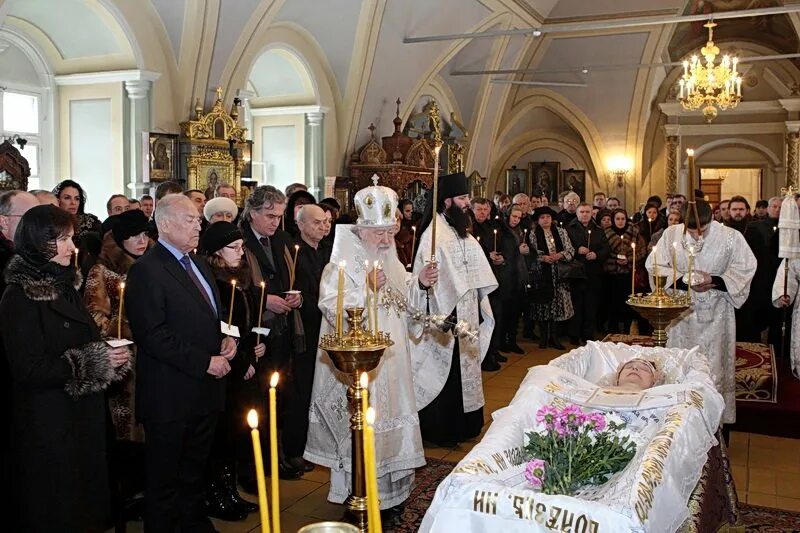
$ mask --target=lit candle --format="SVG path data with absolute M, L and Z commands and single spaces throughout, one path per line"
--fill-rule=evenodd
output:
M 367 330 L 370 331 L 372 330 L 372 309 L 370 303 L 370 286 L 369 265 L 369 261 L 365 261 L 364 267 L 365 269 L 365 297 L 364 308 L 367 312 L 368 324 Z
M 74 250 L 74 261 L 75 267 L 77 270 L 79 266 L 78 261 L 79 263 L 79 249 L 76 247 Z
M 261 281 L 260 284 L 261 289 L 259 306 L 258 319 L 257 327 L 261 328 L 262 326 L 263 307 L 265 295 L 265 287 L 266 285 L 264 281 Z M 257 335 L 257 340 L 256 345 L 260 344 L 260 332 Z
M 271 474 L 271 496 L 273 525 L 272 529 L 276 533 L 280 532 L 279 482 L 278 467 L 277 423 L 276 402 L 276 389 L 279 379 L 279 374 L 275 372 L 271 375 L 269 394 L 270 452 Z
M 526 243 L 527 243 L 527 237 L 528 229 L 526 228 L 524 229 L 524 233 L 523 242 Z
M 232 286 L 231 295 L 230 307 L 229 311 L 228 324 L 229 330 L 232 323 L 232 319 L 234 303 L 236 284 L 236 280 L 232 278 L 231 283 Z
M 365 464 L 367 492 L 367 505 L 368 519 L 373 519 L 374 530 L 370 528 L 370 533 L 376 532 L 381 533 L 382 527 L 380 515 L 376 468 L 376 455 L 374 441 L 374 433 L 375 411 L 371 407 L 366 410 L 366 423 L 364 427 L 365 439 L 366 444 L 365 449 Z
M 119 296 L 118 317 L 117 338 L 120 339 L 122 338 L 122 325 L 123 319 L 124 297 L 124 293 L 126 284 L 124 281 L 119 283 Z
M 497 229 L 495 229 L 493 230 L 494 236 L 494 252 L 497 253 Z
M 378 261 L 374 261 L 373 270 L 373 288 L 374 286 L 373 300 L 372 305 L 373 303 L 373 335 L 377 337 L 378 331 L 378 273 L 380 266 Z
M 635 296 L 635 281 L 636 259 L 636 246 L 635 242 L 631 242 L 632 254 L 632 262 L 631 285 L 631 296 Z
M 677 243 L 673 241 L 672 246 L 672 258 L 671 263 L 672 261 L 673 281 L 673 294 L 676 290 L 677 272 L 676 254 L 677 248 Z
M 588 248 L 590 252 L 591 250 L 590 248 L 591 244 L 591 233 L 592 233 L 591 229 L 588 230 L 587 243 L 587 250 Z
M 412 226 L 412 238 L 411 257 L 415 256 L 414 255 L 414 253 L 416 238 L 416 226 Z
M 691 296 L 692 290 L 691 290 L 693 279 L 693 274 L 694 252 L 694 246 L 689 246 L 689 255 L 688 264 L 689 282 L 687 288 L 687 295 L 691 301 Z
M 266 486 L 264 473 L 263 458 L 261 449 L 260 438 L 258 428 L 258 416 L 255 410 L 251 409 L 247 416 L 248 423 L 251 428 L 251 433 L 257 481 L 259 508 L 261 523 L 261 529 L 262 533 L 270 533 L 270 527 L 267 503 Z
M 296 244 L 294 247 L 295 249 L 294 255 L 291 267 L 290 284 L 290 289 L 288 290 L 293 290 L 294 283 L 295 281 L 296 267 L 299 249 L 299 245 Z
M 431 262 L 436 262 L 436 256 L 435 252 L 436 248 L 436 233 L 438 213 L 438 183 L 439 161 L 439 157 L 440 147 L 437 142 L 434 148 L 434 152 L 435 156 L 434 161 L 433 188 L 432 202 L 433 204 L 433 215 L 431 225 L 431 252 L 430 257 Z
M 367 454 L 369 449 L 368 434 L 366 430 L 366 415 L 369 410 L 369 397 L 368 386 L 369 382 L 367 372 L 362 372 L 359 379 L 359 383 L 361 388 L 362 399 L 361 403 L 362 423 L 362 433 L 363 451 L 365 460 L 366 482 L 366 486 L 368 505 L 367 513 L 368 523 L 368 531 L 371 533 L 376 531 L 375 515 L 369 505 L 370 499 L 371 484 L 369 483 L 368 472 L 367 468 L 370 464 L 367 458 Z
M 773 226 L 773 232 L 775 233 L 777 230 L 777 226 Z
M 346 261 L 342 261 L 339 263 L 337 297 L 336 318 L 336 331 L 337 337 L 343 337 L 343 314 L 344 292 L 344 269 L 346 265 Z

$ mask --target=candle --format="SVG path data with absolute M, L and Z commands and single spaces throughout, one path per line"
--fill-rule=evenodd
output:
M 591 233 L 592 233 L 591 229 L 588 230 L 587 243 L 587 250 L 588 248 L 590 252 L 591 250 L 590 248 L 591 244 Z
M 493 230 L 494 236 L 494 252 L 497 253 L 497 229 L 495 229 Z
M 414 255 L 414 253 L 416 238 L 416 226 L 412 226 L 412 238 L 411 257 L 415 256 Z
M 79 263 L 79 249 L 76 247 L 74 250 L 74 261 L 75 267 L 77 270 L 79 266 L 78 261 Z
M 367 468 L 370 464 L 367 457 L 369 447 L 368 440 L 368 434 L 366 430 L 366 414 L 369 410 L 368 373 L 362 372 L 359 379 L 361 390 L 362 436 L 365 467 L 366 485 L 368 505 L 367 513 L 368 525 L 368 531 L 371 533 L 375 531 L 375 517 L 369 504 L 370 500 L 370 491 L 371 487 L 369 481 L 369 474 Z
M 124 281 L 119 283 L 119 298 L 118 315 L 117 336 L 118 340 L 122 338 L 122 323 L 123 319 L 124 297 L 124 293 L 126 284 Z
M 673 281 L 673 294 L 676 290 L 677 272 L 676 255 L 677 247 L 677 243 L 673 242 L 672 245 L 672 258 L 671 263 L 672 261 Z
M 266 486 L 264 474 L 263 458 L 261 449 L 260 438 L 258 428 L 258 419 L 257 412 L 252 408 L 247 415 L 248 424 L 251 428 L 251 433 L 257 481 L 259 508 L 261 523 L 261 529 L 262 533 L 270 533 L 270 527 L 267 503 L 266 490 Z
M 374 261 L 373 270 L 373 288 L 374 286 L 373 301 L 373 335 L 377 337 L 378 331 L 378 273 L 380 266 L 378 261 Z
M 228 326 L 230 329 L 232 322 L 232 318 L 234 303 L 236 284 L 236 280 L 232 278 L 231 282 L 232 288 L 231 293 L 231 297 L 229 313 L 228 322 Z
M 632 260 L 631 281 L 631 296 L 635 296 L 635 281 L 636 259 L 636 246 L 635 241 L 631 243 L 632 252 L 632 256 L 633 262 Z
M 346 265 L 346 261 L 342 261 L 339 263 L 337 297 L 336 318 L 336 331 L 337 337 L 343 337 L 343 311 L 344 289 L 344 269 Z
M 359 381 L 360 386 L 362 389 L 362 415 L 366 416 L 365 415 L 367 410 L 369 406 L 368 391 L 368 387 L 369 381 L 367 372 L 363 372 L 360 374 Z
M 691 288 L 693 280 L 693 275 L 694 253 L 694 246 L 690 244 L 689 249 L 688 271 L 689 273 L 689 281 L 687 289 L 687 293 L 690 300 L 691 300 Z
M 293 259 L 291 267 L 290 284 L 290 289 L 288 290 L 293 290 L 294 282 L 295 282 L 296 266 L 298 255 L 299 249 L 299 245 L 294 245 L 295 250 Z
M 658 251 L 657 245 L 655 245 L 653 250 L 654 258 L 654 264 L 653 262 L 654 268 L 654 277 L 658 277 Z
M 365 298 L 364 307 L 367 312 L 368 324 L 367 330 L 370 331 L 372 330 L 372 325 L 373 321 L 372 314 L 372 308 L 370 304 L 370 286 L 369 265 L 369 261 L 365 261 L 364 267 L 365 269 Z
M 374 430 L 375 412 L 373 408 L 369 407 L 366 412 L 366 423 L 364 428 L 365 438 L 365 465 L 367 492 L 367 505 L 368 519 L 374 518 L 373 524 L 375 529 L 370 529 L 370 533 L 382 533 L 382 528 L 379 505 L 376 469 L 376 455 L 374 443 Z
M 273 529 L 275 533 L 280 533 L 279 481 L 278 468 L 277 424 L 276 403 L 276 389 L 279 379 L 279 374 L 275 372 L 271 375 L 269 394 L 270 452 L 271 474 L 271 494 Z
M 433 194 L 432 198 L 433 206 L 433 214 L 431 226 L 431 262 L 436 262 L 436 256 L 435 252 L 436 248 L 436 232 L 438 213 L 438 183 L 439 161 L 439 155 L 440 147 L 437 142 L 434 148 L 435 158 L 434 164 L 433 187 Z
M 526 227 L 524 230 L 524 235 L 523 242 L 527 243 L 527 236 L 528 230 Z
M 265 287 L 266 285 L 264 281 L 261 281 L 260 284 L 261 289 L 259 306 L 257 327 L 261 328 L 262 326 L 263 307 L 265 295 Z M 257 340 L 256 345 L 260 344 L 260 332 L 257 336 Z

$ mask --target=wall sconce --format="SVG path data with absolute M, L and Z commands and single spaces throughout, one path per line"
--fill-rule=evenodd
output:
M 610 160 L 608 164 L 609 173 L 617 188 L 624 188 L 625 180 L 632 167 L 631 161 L 627 158 L 623 156 L 618 156 Z

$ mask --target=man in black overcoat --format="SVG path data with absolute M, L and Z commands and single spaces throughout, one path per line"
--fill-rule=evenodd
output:
M 144 520 L 145 532 L 172 532 L 178 531 L 209 532 L 216 531 L 205 513 L 203 504 L 204 476 L 219 412 L 225 408 L 225 376 L 230 370 L 229 360 L 236 354 L 236 342 L 222 334 L 219 314 L 220 298 L 214 278 L 203 261 L 198 261 L 190 254 L 198 245 L 200 218 L 192 201 L 182 195 L 168 195 L 159 201 L 155 217 L 159 235 L 158 243 L 133 264 L 128 274 L 125 301 L 133 338 L 138 348 L 136 376 L 136 415 L 144 425 L 146 440 L 146 507 Z

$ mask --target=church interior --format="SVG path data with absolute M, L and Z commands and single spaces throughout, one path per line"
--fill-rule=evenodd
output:
M 0 0 L 0 129 L 5 140 L 0 149 L 0 189 L 49 190 L 66 177 L 79 181 L 87 192 L 86 211 L 105 218 L 107 199 L 117 193 L 137 200 L 168 180 L 202 192 L 226 182 L 234 187 L 238 207 L 257 186 L 304 184 L 315 198 L 334 197 L 346 212 L 354 209 L 355 192 L 370 185 L 375 174 L 402 199 L 413 200 L 432 187 L 436 174 L 465 173 L 472 197 L 539 192 L 554 208 L 569 190 L 590 203 L 597 192 L 616 199 L 631 214 L 641 211 L 653 196 L 702 194 L 711 205 L 740 195 L 754 205 L 800 185 L 800 4 L 792 0 L 243 0 Z M 765 407 L 745 396 L 725 447 L 741 515 L 764 526 L 778 513 L 800 530 L 800 381 L 791 375 L 785 353 L 772 356 L 778 400 Z M 539 349 L 535 341 L 520 338 L 523 354 L 509 354 L 500 371 L 483 371 L 484 425 L 478 436 L 448 448 L 425 443 L 426 466 L 418 470 L 413 494 L 402 515 L 383 525 L 385 531 L 417 531 L 439 484 L 482 439 L 491 425 L 493 412 L 508 406 L 531 366 L 543 365 L 570 349 Z M 327 502 L 330 471 L 320 465 L 300 479 L 280 481 L 281 524 L 284 531 L 343 518 L 343 506 Z M 722 87 L 705 100 L 693 84 L 714 81 L 689 79 L 688 61 L 715 42 Z M 239 521 L 213 521 L 221 532 L 262 531 L 258 511 Z M 143 531 L 142 521 L 128 521 L 127 531 Z

